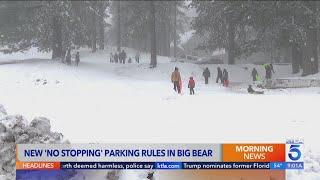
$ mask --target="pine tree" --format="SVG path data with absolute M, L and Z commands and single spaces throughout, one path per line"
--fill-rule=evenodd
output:
M 235 50 L 242 46 L 238 42 L 243 42 L 240 38 L 242 37 L 239 30 L 244 24 L 247 19 L 249 11 L 248 12 L 248 7 L 250 3 L 246 1 L 193 1 L 191 6 L 197 9 L 198 15 L 193 21 L 192 25 L 198 35 L 205 37 L 206 41 L 202 45 L 202 49 L 214 50 L 219 48 L 223 48 L 227 50 L 228 54 L 228 64 L 235 64 L 235 57 L 238 57 L 243 53 Z
M 150 20 L 150 2 L 146 1 L 121 1 L 121 11 L 120 16 L 122 17 L 120 25 L 122 45 L 124 46 L 131 47 L 137 49 L 141 51 L 151 51 L 151 47 Z M 156 32 L 156 51 L 157 55 L 170 56 L 170 45 L 173 41 L 174 36 L 179 42 L 179 35 L 183 32 L 185 20 L 185 15 L 181 10 L 184 6 L 184 1 L 177 1 L 177 30 L 175 36 L 173 27 L 174 21 L 173 13 L 174 7 L 173 9 L 174 2 L 168 1 L 163 1 L 159 2 L 155 1 L 154 4 L 156 11 L 155 10 L 156 18 L 155 16 Z M 117 23 L 117 7 L 115 3 L 112 4 L 111 12 L 113 15 L 113 24 L 115 24 L 111 31 L 111 37 L 116 37 L 118 32 Z M 117 44 L 117 39 L 114 39 L 115 44 Z
M 65 55 L 66 49 L 82 47 L 83 46 L 96 44 L 92 36 L 97 32 L 92 29 L 97 29 L 98 23 L 91 24 L 98 14 L 98 9 L 94 2 L 88 1 L 24 1 L 22 2 L 18 1 L 16 2 L 1 2 L 2 7 L 7 11 L 14 10 L 15 14 L 15 18 L 17 21 L 11 26 L 9 26 L 5 29 L 1 29 L 1 33 L 5 38 L 2 40 L 7 44 L 6 51 L 10 52 L 22 50 L 25 50 L 31 47 L 37 47 L 41 51 L 52 51 L 52 59 L 61 58 Z M 108 7 L 108 3 L 104 2 L 104 8 Z M 103 10 L 102 18 L 106 17 Z
M 121 49 L 121 13 L 120 9 L 121 11 L 120 1 L 116 1 L 117 7 L 117 49 L 119 53 Z

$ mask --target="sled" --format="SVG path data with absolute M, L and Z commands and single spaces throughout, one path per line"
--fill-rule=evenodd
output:
M 179 83 L 180 93 L 179 94 L 183 93 L 182 92 L 182 84 L 183 86 L 182 81 L 180 78 Z
M 262 91 L 257 91 L 250 93 L 251 94 L 264 94 L 264 92 Z
M 229 80 L 225 80 L 223 84 L 224 87 L 229 87 Z

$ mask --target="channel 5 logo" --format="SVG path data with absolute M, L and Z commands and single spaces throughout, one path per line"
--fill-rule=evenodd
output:
M 299 140 L 295 139 L 293 140 L 287 140 L 286 145 L 286 162 L 303 162 L 303 151 L 304 147 L 303 140 Z

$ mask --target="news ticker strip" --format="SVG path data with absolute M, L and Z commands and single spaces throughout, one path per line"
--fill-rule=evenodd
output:
M 190 169 L 188 164 L 195 163 L 198 165 L 196 169 L 206 169 L 206 167 L 216 168 L 221 166 L 229 169 L 241 167 L 248 163 L 248 168 L 253 169 L 260 163 L 265 163 L 269 166 L 257 166 L 258 168 L 275 169 L 303 169 L 303 142 L 290 140 L 285 144 L 193 144 L 18 144 L 16 149 L 17 155 L 16 164 L 17 169 L 28 169 L 28 165 L 44 165 L 40 163 L 52 163 L 54 170 L 56 165 L 58 169 L 67 167 L 69 162 L 73 169 L 75 164 L 95 163 L 96 166 L 103 165 L 103 163 L 118 163 L 117 165 L 124 163 L 130 164 L 145 163 L 150 165 L 154 168 L 160 167 L 158 162 L 164 163 L 176 163 L 178 169 Z M 121 165 L 119 168 L 114 169 L 123 169 Z
M 77 169 L 91 170 L 112 169 L 122 170 L 126 169 L 145 170 L 149 169 L 166 170 L 182 170 L 211 169 L 227 169 L 231 170 L 242 169 L 250 169 L 277 170 L 300 169 L 304 169 L 304 162 L 19 162 L 15 165 L 17 170 L 54 170 Z

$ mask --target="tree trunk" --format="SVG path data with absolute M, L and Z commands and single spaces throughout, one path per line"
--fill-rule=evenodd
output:
M 177 50 L 177 3 L 178 2 L 174 1 L 174 32 L 173 37 L 174 35 L 173 39 L 174 37 L 174 50 L 173 48 L 174 59 L 176 62 Z
M 292 73 L 294 74 L 299 72 L 300 70 L 300 68 L 302 56 L 301 50 L 298 44 L 296 43 L 292 43 Z
M 311 67 L 311 73 L 314 74 L 318 73 L 319 72 L 318 67 L 318 44 L 317 29 L 315 28 L 311 29 L 310 28 L 311 44 L 311 54 L 312 52 L 311 59 L 312 57 L 311 65 L 312 69 Z
M 233 21 L 231 19 L 228 23 L 228 64 L 235 64 L 235 25 Z
M 303 72 L 302 76 L 304 76 L 317 73 L 318 71 L 318 58 L 317 45 L 318 47 L 317 40 L 317 31 L 318 30 L 309 28 L 306 32 L 307 40 L 303 50 L 304 56 L 303 54 L 304 58 L 302 63 L 303 65 Z
M 157 31 L 156 29 L 156 36 L 157 42 L 156 40 L 157 45 L 156 43 L 157 51 L 157 55 L 163 56 L 162 55 L 161 40 L 161 34 L 162 28 L 160 23 L 160 26 L 155 27 L 160 29 Z
M 117 1 L 117 49 L 120 53 L 121 47 L 121 32 L 120 25 L 121 27 L 120 11 L 120 1 L 121 0 Z
M 121 16 L 123 17 L 122 20 L 122 29 L 121 27 L 122 31 L 122 42 L 121 42 L 123 47 L 128 47 L 129 38 L 128 31 L 128 19 L 129 21 L 128 15 L 128 13 L 129 15 L 128 10 L 123 11 L 125 12 L 121 12 L 125 15 Z
M 168 56 L 171 57 L 171 46 L 170 48 L 171 44 L 171 7 L 170 9 L 170 16 L 168 24 L 168 28 L 167 39 L 167 46 Z
M 92 52 L 96 52 L 97 48 L 97 27 L 96 29 L 97 24 L 96 21 L 97 17 L 96 12 L 93 12 L 92 15 L 92 40 L 91 38 L 92 46 Z M 95 1 L 94 8 L 95 10 L 96 8 L 96 3 Z
M 102 3 L 99 8 L 99 48 L 100 50 L 104 50 L 104 41 L 105 43 L 104 38 L 104 13 L 105 9 Z
M 302 64 L 303 70 L 302 76 L 306 76 L 311 74 L 311 49 L 309 48 L 310 44 L 310 42 L 307 42 L 310 41 L 310 33 L 307 32 L 306 34 L 307 36 L 307 40 L 306 44 L 303 47 L 303 60 Z
M 164 55 L 166 56 L 170 56 L 170 52 L 169 54 L 167 43 L 168 45 L 168 36 L 169 32 L 168 29 L 168 25 L 166 21 L 164 24 L 164 34 L 163 43 Z
M 157 55 L 156 38 L 156 26 L 155 19 L 156 21 L 155 14 L 155 8 L 154 1 L 150 1 L 150 25 L 151 47 L 151 51 L 150 49 L 151 54 L 151 58 L 150 67 L 153 68 L 157 66 Z
M 282 45 L 284 49 L 284 58 L 283 62 L 288 63 L 286 62 L 291 62 L 293 61 L 292 57 L 289 56 L 292 55 L 293 51 L 294 50 L 290 50 L 290 46 L 291 48 L 292 46 L 289 41 L 290 39 L 290 37 L 291 31 L 287 29 L 284 29 L 281 31 L 282 35 Z
M 62 42 L 62 27 L 61 23 L 59 19 L 59 17 L 55 16 L 53 18 L 52 27 L 53 31 L 52 38 L 52 59 L 61 58 L 62 58 L 64 54 L 63 55 Z

